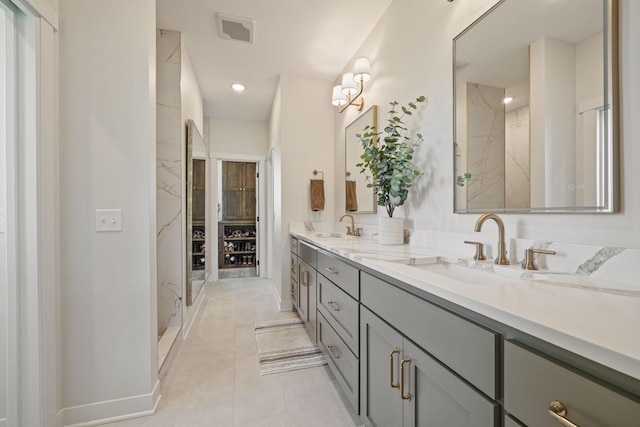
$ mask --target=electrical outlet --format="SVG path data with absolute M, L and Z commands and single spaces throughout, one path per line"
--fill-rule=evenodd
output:
M 96 209 L 96 232 L 120 232 L 123 230 L 122 219 L 122 209 Z

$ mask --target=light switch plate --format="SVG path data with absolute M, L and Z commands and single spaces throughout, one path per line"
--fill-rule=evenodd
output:
M 122 209 L 96 209 L 96 232 L 120 232 L 123 230 L 122 219 Z

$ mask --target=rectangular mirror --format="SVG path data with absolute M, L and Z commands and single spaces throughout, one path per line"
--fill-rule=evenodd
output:
M 367 181 L 365 175 L 360 173 L 360 168 L 355 165 L 362 161 L 361 156 L 363 149 L 360 140 L 356 135 L 363 133 L 363 129 L 368 125 L 372 127 L 377 127 L 377 106 L 373 105 L 345 128 L 345 212 L 366 213 L 375 213 L 377 207 L 372 189 L 367 187 Z
M 203 139 L 194 122 L 190 118 L 187 122 L 187 142 L 186 163 L 187 167 L 186 174 L 187 180 L 186 189 L 187 211 L 186 220 L 187 253 L 186 258 L 186 305 L 192 305 L 200 290 L 208 278 L 210 267 L 208 260 L 211 259 L 207 251 L 210 246 L 209 225 L 207 219 L 207 170 L 206 166 L 207 148 Z
M 455 185 L 455 213 L 503 212 L 573 212 L 608 213 L 617 211 L 617 134 L 617 2 L 613 0 L 502 0 L 453 40 L 454 126 L 454 176 L 472 175 L 462 186 Z

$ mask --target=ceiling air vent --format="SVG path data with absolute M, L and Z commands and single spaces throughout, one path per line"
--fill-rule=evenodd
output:
M 255 23 L 253 19 L 216 13 L 216 17 L 217 29 L 219 37 L 225 40 L 232 40 L 239 41 L 251 44 L 253 43 L 254 37 Z

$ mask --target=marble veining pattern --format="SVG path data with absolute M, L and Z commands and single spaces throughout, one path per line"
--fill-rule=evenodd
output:
M 157 233 L 158 325 L 158 334 L 162 335 L 167 328 L 182 325 L 182 255 L 183 251 L 182 226 L 183 219 L 182 196 L 183 187 L 182 170 L 183 163 L 182 159 L 180 93 L 181 36 L 178 31 L 157 30 L 157 107 L 156 111 L 157 117 L 156 172 Z
M 597 252 L 597 254 L 580 265 L 576 271 L 576 274 L 588 276 L 596 271 L 605 263 L 613 257 L 623 252 L 625 248 L 613 247 L 606 247 Z
M 505 115 L 503 102 L 505 90 L 478 84 L 467 83 L 467 137 L 468 142 L 467 151 L 467 169 L 472 176 L 467 188 L 467 207 L 477 209 L 505 206 L 505 192 L 504 188 L 505 174 Z
M 514 111 L 507 113 L 505 119 L 505 207 L 510 208 L 526 208 L 530 207 L 530 157 L 529 134 L 529 109 L 527 105 Z

